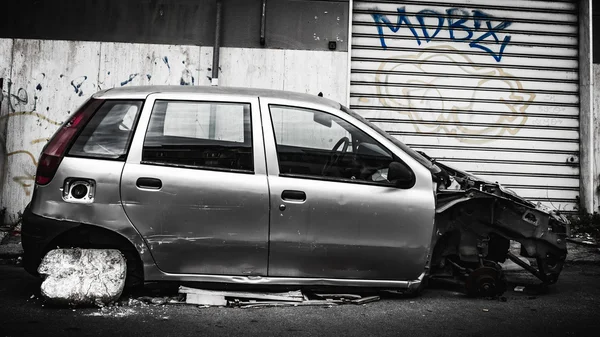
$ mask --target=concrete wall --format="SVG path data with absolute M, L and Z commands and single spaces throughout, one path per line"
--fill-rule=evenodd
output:
M 114 0 L 92 1 L 70 0 L 20 0 L 3 2 L 3 13 L 11 13 L 0 20 L 0 38 L 145 43 L 180 45 L 213 45 L 216 22 L 216 0 Z M 221 45 L 227 47 L 314 50 L 329 51 L 328 41 L 336 41 L 336 51 L 347 51 L 348 0 L 286 0 L 266 1 L 265 44 L 260 44 L 262 17 L 262 0 L 221 0 L 222 10 Z
M 594 159 L 593 177 L 594 183 L 592 187 L 592 192 L 594 195 L 594 200 L 593 211 L 600 211 L 600 206 L 599 202 L 600 198 L 600 85 L 593 85 L 593 119 L 592 117 L 593 125 L 593 153 L 595 154 Z M 600 64 L 593 64 L 592 68 L 593 70 L 593 78 L 592 83 L 596 84 L 600 83 Z
M 0 78 L 5 79 L 0 100 L 0 208 L 7 208 L 7 223 L 14 222 L 31 198 L 37 161 L 42 148 L 66 117 L 95 92 L 106 88 L 130 85 L 209 85 L 212 65 L 212 47 L 205 47 L 181 45 L 164 45 L 44 40 L 0 39 Z M 325 96 L 346 104 L 347 52 L 233 48 L 221 48 L 219 84 L 223 86 L 243 86 L 286 90 L 317 94 L 322 91 Z

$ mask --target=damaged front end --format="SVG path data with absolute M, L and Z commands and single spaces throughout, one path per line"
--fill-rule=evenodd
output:
M 435 165 L 441 170 L 433 175 L 438 183 L 435 221 L 436 227 L 431 264 L 431 278 L 459 278 L 464 281 L 468 295 L 476 296 L 492 296 L 503 293 L 506 288 L 501 263 L 508 259 L 522 267 L 541 280 L 544 285 L 555 284 L 563 267 L 567 252 L 566 241 L 568 222 L 563 216 L 540 205 L 535 205 L 496 183 L 491 183 L 470 174 L 439 163 Z M 520 242 L 520 255 L 528 259 L 521 259 L 510 251 L 510 241 Z M 523 260 L 532 260 L 531 264 Z

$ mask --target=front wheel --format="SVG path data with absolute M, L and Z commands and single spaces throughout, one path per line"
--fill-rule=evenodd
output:
M 506 284 L 505 277 L 500 266 L 484 266 L 473 270 L 467 277 L 465 281 L 465 285 L 468 295 L 474 297 L 492 297 L 502 295 L 506 290 Z

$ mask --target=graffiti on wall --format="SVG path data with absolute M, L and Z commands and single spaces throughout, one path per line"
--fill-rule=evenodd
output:
M 380 64 L 376 78 L 377 83 L 385 84 L 389 82 L 390 72 L 428 73 L 428 61 L 436 60 L 451 61 L 459 64 L 456 76 L 466 75 L 461 81 L 462 85 L 470 88 L 464 100 L 445 100 L 444 97 L 452 97 L 456 92 L 455 77 L 445 77 L 414 76 L 405 82 L 409 85 L 402 87 L 379 85 L 376 88 L 380 104 L 387 107 L 404 108 L 399 112 L 416 123 L 411 123 L 417 132 L 428 132 L 461 135 L 491 136 L 516 135 L 529 118 L 524 114 L 537 95 L 524 92 L 522 83 L 502 68 L 474 66 L 469 65 L 471 61 L 467 55 L 451 53 L 456 50 L 451 46 L 437 46 L 436 49 L 445 48 L 449 53 L 443 54 L 426 50 L 408 55 L 401 55 L 402 59 L 413 59 L 425 62 L 411 63 L 400 63 L 393 61 L 398 57 L 392 57 Z M 486 110 L 481 105 L 495 104 L 495 110 L 503 114 L 485 115 L 481 121 L 481 115 L 465 113 L 464 112 Z M 485 87 L 501 88 L 494 100 L 477 98 L 486 94 Z M 461 138 L 457 140 L 466 143 L 485 143 L 493 139 L 477 138 Z M 476 123 L 483 123 L 494 126 L 480 127 Z M 423 121 L 435 121 L 435 123 L 423 123 Z M 482 79 L 475 76 L 479 75 L 487 78 Z M 414 112 L 420 108 L 420 112 Z
M 0 106 L 5 106 L 8 113 L 4 115 L 0 116 L 0 125 L 3 125 L 8 119 L 21 117 L 24 118 L 34 118 L 36 123 L 41 126 L 43 122 L 56 127 L 63 123 L 52 119 L 46 115 L 38 112 L 37 104 L 38 98 L 36 93 L 28 92 L 24 87 L 14 87 L 11 79 L 4 79 L 4 84 L 0 94 Z M 28 149 L 19 149 L 8 152 L 6 149 L 5 138 L 7 137 L 3 135 L 0 139 L 3 150 L 3 161 L 6 165 L 9 157 L 19 155 L 27 157 L 30 161 L 31 165 L 23 170 L 24 174 L 12 177 L 12 181 L 20 186 L 23 190 L 26 196 L 30 195 L 34 179 L 33 171 L 37 165 L 36 156 Z M 47 142 L 47 137 L 37 138 L 30 141 L 30 145 L 34 145 Z M 38 91 L 43 90 L 42 86 L 39 82 L 34 90 Z M 45 73 L 41 75 L 45 78 Z M 7 169 L 7 165 L 2 168 Z
M 512 24 L 507 20 L 500 20 L 480 10 L 469 11 L 458 8 L 447 9 L 445 13 L 430 9 L 425 9 L 414 14 L 413 21 L 407 13 L 405 7 L 397 8 L 396 22 L 394 24 L 387 15 L 379 13 L 372 14 L 372 18 L 377 25 L 377 29 L 381 45 L 385 49 L 387 49 L 386 38 L 384 28 L 388 28 L 393 33 L 398 33 L 403 26 L 410 31 L 416 42 L 420 46 L 442 36 L 442 30 L 447 31 L 447 38 L 455 42 L 467 43 L 469 47 L 482 50 L 494 58 L 497 62 L 501 61 L 503 54 L 511 39 L 510 35 L 501 33 Z M 489 46 L 495 46 L 494 50 Z M 433 22 L 434 24 L 427 24 Z
M 74 76 L 70 78 L 62 74 L 55 78 L 50 78 L 44 72 L 26 80 L 26 87 L 15 86 L 15 82 L 20 79 L 3 78 L 4 85 L 0 93 L 0 105 L 4 114 L 0 116 L 0 130 L 6 130 L 3 126 L 11 119 L 23 118 L 28 120 L 21 125 L 33 123 L 37 126 L 36 136 L 28 135 L 27 140 L 22 147 L 12 149 L 7 147 L 7 137 L 21 134 L 26 130 L 9 130 L 4 134 L 0 135 L 0 142 L 2 147 L 3 163 L 2 170 L 10 170 L 9 158 L 15 156 L 24 156 L 26 160 L 19 160 L 20 163 L 27 162 L 25 166 L 19 168 L 19 174 L 13 174 L 9 181 L 17 185 L 28 198 L 32 192 L 35 178 L 34 174 L 37 166 L 37 155 L 54 131 L 63 123 L 63 119 L 68 117 L 71 111 L 62 106 L 54 106 L 52 101 L 49 106 L 41 106 L 39 98 L 48 90 L 65 93 L 67 98 L 71 95 L 84 98 L 102 89 L 118 86 L 170 84 L 194 85 L 196 80 L 193 72 L 184 67 L 180 74 L 173 74 L 169 60 L 167 56 L 153 58 L 147 57 L 147 62 L 152 64 L 147 73 L 115 74 L 108 70 L 97 83 L 91 77 L 86 75 Z M 56 102 L 56 104 L 65 104 L 65 102 Z M 71 109 L 76 107 L 67 107 Z
M 397 52 L 387 57 L 379 65 L 375 78 L 377 85 L 375 89 L 380 105 L 394 109 L 415 123 L 411 123 L 417 133 L 434 133 L 456 135 L 459 142 L 477 144 L 493 141 L 497 136 L 516 135 L 528 121 L 526 111 L 537 96 L 523 88 L 522 82 L 505 68 L 493 65 L 502 62 L 505 51 L 512 38 L 505 29 L 512 25 L 511 21 L 497 18 L 482 11 L 451 8 L 444 10 L 425 9 L 418 11 L 407 11 L 406 7 L 398 7 L 395 14 L 383 13 L 376 9 L 371 16 L 376 25 L 379 41 L 388 56 L 393 48 L 388 49 L 388 43 L 405 46 L 414 43 L 422 48 L 420 52 Z M 484 51 L 477 54 L 478 59 L 476 63 L 465 50 Z M 488 114 L 477 113 L 491 110 L 495 112 Z M 359 101 L 364 102 L 370 99 L 362 97 Z M 489 56 L 489 67 L 484 60 Z M 392 34 L 403 33 L 401 38 Z M 436 65 L 448 65 L 443 69 Z M 441 72 L 448 74 L 435 75 Z

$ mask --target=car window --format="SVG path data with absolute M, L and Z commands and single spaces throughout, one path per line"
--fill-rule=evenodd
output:
M 242 103 L 230 103 L 187 101 L 172 101 L 158 100 L 153 107 L 142 153 L 142 160 L 147 163 L 188 166 L 192 167 L 246 171 L 253 172 L 253 166 L 250 104 Z
M 387 173 L 389 165 L 392 161 L 400 161 L 392 153 L 367 134 L 344 120 L 331 114 L 321 111 L 296 107 L 269 105 L 276 141 L 280 175 L 298 175 L 314 177 L 325 177 L 344 180 L 381 183 L 387 183 Z
M 123 131 L 127 130 L 131 130 L 133 127 L 134 121 L 138 110 L 136 106 L 131 106 L 127 111 L 124 116 L 119 126 L 119 129 Z
M 342 105 L 341 104 L 340 110 L 357 119 L 366 125 L 397 146 L 414 159 L 427 168 L 433 172 L 436 172 L 436 169 L 439 170 L 430 160 L 426 158 L 420 153 L 416 151 L 388 133 L 383 130 L 374 124 L 365 119 L 364 117 Z
M 289 107 L 272 106 L 270 109 L 274 128 L 277 135 L 279 144 L 283 145 L 307 147 L 327 150 L 331 149 L 339 139 L 350 136 L 347 130 L 340 126 L 337 121 L 331 120 L 318 120 L 319 114 L 316 115 L 317 120 L 315 122 L 315 111 L 298 109 L 291 113 L 289 111 Z
M 84 128 L 69 151 L 69 155 L 94 158 L 125 159 L 133 133 L 132 131 L 143 101 L 126 101 L 108 100 L 98 110 Z

